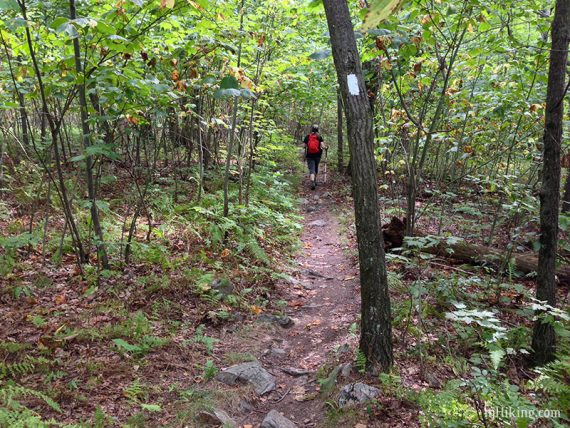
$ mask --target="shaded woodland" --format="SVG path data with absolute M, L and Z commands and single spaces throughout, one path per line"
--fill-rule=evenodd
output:
M 0 427 L 77 426 L 87 427 L 210 426 L 268 427 L 267 418 L 301 427 L 562 427 L 570 424 L 570 305 L 570 177 L 568 43 L 570 39 L 570 0 L 464 0 L 277 1 L 259 0 L 0 0 Z M 316 123 L 329 148 L 323 156 L 318 188 L 309 190 L 302 140 Z M 262 376 L 263 388 L 237 374 L 243 367 Z

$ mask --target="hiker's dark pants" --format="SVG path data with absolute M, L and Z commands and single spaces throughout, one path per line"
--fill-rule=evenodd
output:
M 307 162 L 310 174 L 318 174 L 318 169 L 321 158 L 319 157 L 307 157 Z

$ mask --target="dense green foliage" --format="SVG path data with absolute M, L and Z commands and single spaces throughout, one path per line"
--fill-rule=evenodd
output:
M 0 300 L 10 331 L 0 338 L 0 426 L 49 426 L 63 420 L 62 403 L 76 396 L 83 404 L 103 383 L 104 364 L 80 353 L 92 345 L 132 376 L 119 397 L 135 409 L 117 417 L 91 405 L 89 415 L 63 421 L 101 427 L 121 423 L 142 427 L 169 405 L 178 425 L 192 423 L 196 409 L 217 395 L 172 384 L 167 403 L 137 369 L 160 350 L 189 356 L 188 369 L 199 384 L 214 377 L 220 364 L 213 328 L 265 310 L 279 313 L 288 302 L 276 300 L 273 287 L 297 247 L 301 226 L 296 195 L 301 175 L 298 144 L 310 124 L 318 122 L 335 158 L 337 92 L 324 13 L 319 1 L 285 0 L 160 0 L 77 1 L 77 18 L 70 20 L 70 1 L 0 0 Z M 377 378 L 385 396 L 418 410 L 417 421 L 424 426 L 531 426 L 540 408 L 562 411 L 550 424 L 563 427 L 570 419 L 568 307 L 545 308 L 531 296 L 532 278 L 517 273 L 511 256 L 537 250 L 540 172 L 552 2 L 544 0 L 496 1 L 409 0 L 369 2 L 379 9 L 387 4 L 392 17 L 370 15 L 365 2 L 350 1 L 371 104 L 375 115 L 375 148 L 384 217 L 406 216 L 408 231 L 419 230 L 430 236 L 407 238 L 404 252 L 389 254 L 391 289 L 395 293 L 396 369 Z M 452 245 L 458 238 L 501 249 L 503 258 L 476 271 L 453 268 L 432 273 L 434 258 L 417 250 L 442 242 Z M 544 367 L 524 370 L 533 315 L 541 307 L 559 335 L 558 360 Z M 442 382 L 425 382 L 420 389 L 404 382 L 408 362 L 423 374 L 432 367 Z M 570 216 L 561 215 L 560 262 L 570 261 Z M 485 409 L 528 409 L 513 420 L 503 414 L 489 420 Z M 342 426 L 351 416 L 330 405 L 330 420 Z M 80 86 L 86 90 L 85 122 L 81 115 Z M 94 178 L 95 196 L 88 196 L 88 171 Z M 364 356 L 354 353 L 357 370 L 367 365 Z M 250 355 L 232 355 L 224 361 L 249 360 Z M 63 306 L 82 307 L 72 318 Z M 348 200 L 348 191 L 340 184 L 337 193 Z M 229 199 L 229 214 L 224 216 L 223 197 Z M 229 193 L 224 195 L 224 180 L 229 180 Z M 79 40 L 79 57 L 72 41 Z

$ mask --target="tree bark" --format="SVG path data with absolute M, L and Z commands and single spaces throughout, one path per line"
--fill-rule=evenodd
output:
M 570 17 L 570 0 L 557 0 L 552 27 L 552 40 L 546 105 L 545 126 L 543 140 L 544 144 L 543 163 L 543 178 L 540 196 L 540 226 L 541 232 L 537 281 L 536 298 L 554 307 L 556 303 L 556 290 L 555 277 L 559 214 L 561 172 L 560 161 L 561 143 L 563 131 L 563 121 L 565 82 L 568 52 Z M 534 326 L 532 345 L 533 353 L 533 362 L 538 365 L 542 365 L 554 359 L 556 339 L 554 329 L 551 323 L 547 323 L 539 316 Z
M 456 237 L 442 237 L 434 236 L 439 242 L 431 246 L 424 246 L 417 249 L 422 252 L 476 265 L 490 265 L 498 269 L 503 269 L 506 252 L 505 250 L 497 249 L 482 245 L 469 243 Z M 397 248 L 401 248 L 404 243 L 405 227 L 404 222 L 394 216 L 389 223 L 382 226 L 383 237 L 386 251 Z M 510 259 L 516 271 L 526 274 L 538 271 L 538 258 L 533 254 L 526 253 L 524 254 L 511 254 Z M 561 285 L 570 286 L 570 265 L 561 266 L 556 270 L 556 274 Z M 427 235 L 420 232 L 416 232 L 416 236 L 422 237 Z
M 239 106 L 238 97 L 235 97 L 233 103 L 233 108 L 230 139 L 227 148 L 227 153 L 224 177 L 223 188 L 224 199 L 223 210 L 223 216 L 228 218 L 229 212 L 229 183 L 231 160 L 235 137 L 237 121 L 237 115 Z M 241 34 L 243 30 L 244 10 L 245 0 L 241 0 L 240 17 L 239 33 L 240 41 L 238 49 L 237 67 L 239 70 L 241 63 L 242 46 L 241 39 Z
M 391 320 L 391 312 L 377 194 L 377 182 L 374 152 L 373 121 L 372 113 L 364 81 L 349 10 L 346 0 L 324 0 L 324 6 L 329 28 L 333 56 L 344 105 L 352 167 L 352 178 L 359 257 L 361 292 L 361 325 L 360 350 L 366 356 L 368 369 L 373 371 L 377 368 L 388 370 L 393 363 Z

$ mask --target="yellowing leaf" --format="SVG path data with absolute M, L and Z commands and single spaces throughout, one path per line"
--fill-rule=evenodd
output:
M 262 309 L 260 307 L 253 305 L 250 307 L 250 311 L 254 314 L 257 315 L 261 313 L 262 311 Z
M 188 3 L 193 7 L 198 10 L 202 10 L 204 9 L 201 5 L 194 1 L 190 0 L 188 0 Z
M 397 11 L 402 4 L 404 0 L 374 0 L 371 4 L 362 27 L 363 30 L 368 30 L 376 27 L 390 16 Z
M 164 7 L 171 9 L 173 8 L 175 4 L 175 0 L 161 0 L 161 8 L 166 8 Z

